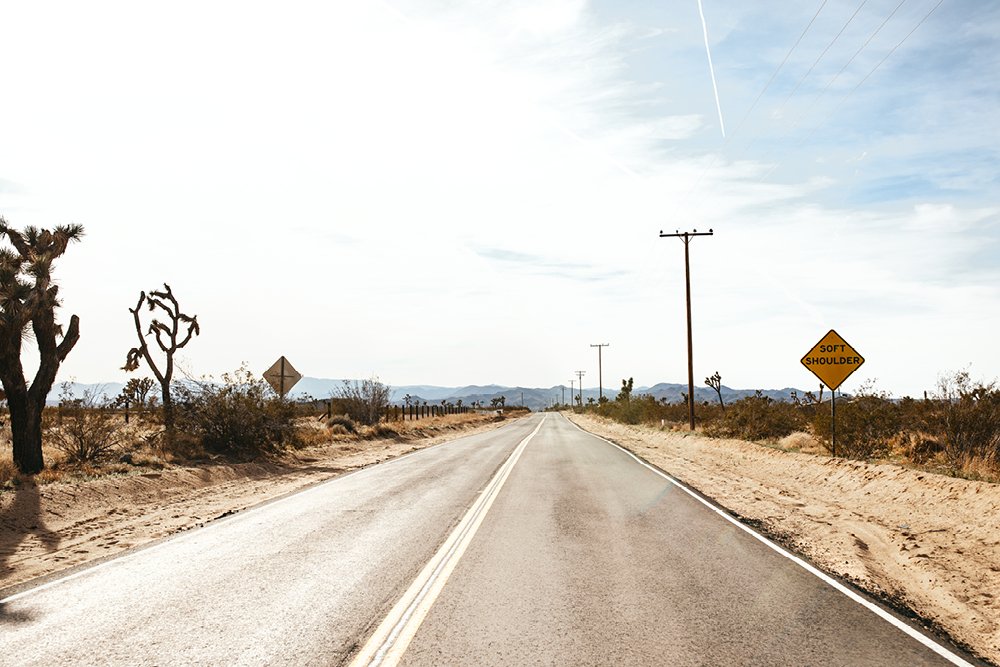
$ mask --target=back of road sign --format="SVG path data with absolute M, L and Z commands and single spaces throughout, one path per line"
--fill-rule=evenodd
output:
M 859 367 L 864 363 L 864 358 L 855 350 L 834 330 L 830 330 L 802 359 L 801 363 L 826 385 L 830 390 L 835 390 Z

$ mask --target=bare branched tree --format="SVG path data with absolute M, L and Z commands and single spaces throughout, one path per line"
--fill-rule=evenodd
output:
M 0 237 L 6 237 L 14 249 L 0 248 L 0 375 L 10 414 L 14 463 L 23 474 L 37 474 L 44 466 L 42 450 L 42 412 L 60 366 L 79 339 L 79 318 L 73 314 L 65 332 L 55 320 L 55 310 L 60 304 L 57 285 L 52 282 L 51 275 L 54 260 L 64 254 L 70 242 L 77 241 L 83 236 L 83 227 L 79 225 L 59 226 L 51 230 L 28 227 L 22 232 L 10 228 L 6 220 L 0 217 Z M 39 351 L 39 365 L 29 388 L 26 381 L 21 361 L 22 344 L 32 333 Z
M 356 422 L 367 425 L 373 425 L 378 423 L 386 412 L 392 391 L 391 387 L 383 383 L 376 377 L 373 377 L 360 382 L 344 380 L 343 386 L 338 389 L 336 397 L 343 402 L 344 408 L 350 418 Z
M 174 408 L 170 391 L 174 367 L 174 354 L 188 343 L 194 335 L 201 334 L 196 316 L 189 316 L 181 311 L 169 285 L 164 283 L 164 291 L 142 292 L 135 308 L 129 310 L 133 315 L 139 346 L 129 350 L 124 370 L 128 372 L 138 370 L 141 360 L 145 360 L 160 385 L 164 419 L 164 427 L 168 445 L 172 443 L 174 431 Z M 166 322 L 153 317 L 144 335 L 139 313 L 144 303 L 148 306 L 149 311 L 162 310 L 166 315 Z M 160 369 L 154 360 L 147 343 L 147 336 L 152 336 L 165 357 L 163 369 Z
M 721 393 L 721 376 L 717 370 L 712 376 L 706 378 L 705 381 L 707 385 L 716 391 L 723 411 L 725 411 L 725 405 Z

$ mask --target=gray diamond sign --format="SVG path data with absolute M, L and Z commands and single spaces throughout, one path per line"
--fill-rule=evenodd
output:
M 302 374 L 295 370 L 285 357 L 281 356 L 268 370 L 264 372 L 263 377 L 275 391 L 282 397 L 302 378 Z

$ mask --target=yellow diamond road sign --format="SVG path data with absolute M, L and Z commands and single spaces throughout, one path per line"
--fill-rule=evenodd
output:
M 864 363 L 864 358 L 855 350 L 834 330 L 830 330 L 801 360 L 802 364 L 815 375 L 831 390 L 835 390 L 856 370 Z

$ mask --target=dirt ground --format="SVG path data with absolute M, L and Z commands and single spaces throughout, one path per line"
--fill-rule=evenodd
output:
M 781 450 L 742 441 L 713 439 L 690 433 L 619 424 L 588 415 L 571 415 L 572 419 L 585 429 L 613 441 L 686 483 L 804 556 L 820 568 L 848 580 L 896 606 L 909 609 L 985 659 L 1000 664 L 1000 484 L 964 480 L 884 464 L 880 465 Z
M 334 441 L 294 451 L 281 460 L 261 463 L 220 463 L 191 466 L 171 466 L 153 471 L 139 468 L 131 474 L 43 484 L 21 483 L 14 489 L 0 491 L 0 593 L 26 581 L 127 550 L 210 521 L 350 471 L 450 439 L 499 427 L 491 415 L 454 415 L 406 423 L 409 435 L 403 439 L 358 440 L 336 437 Z

